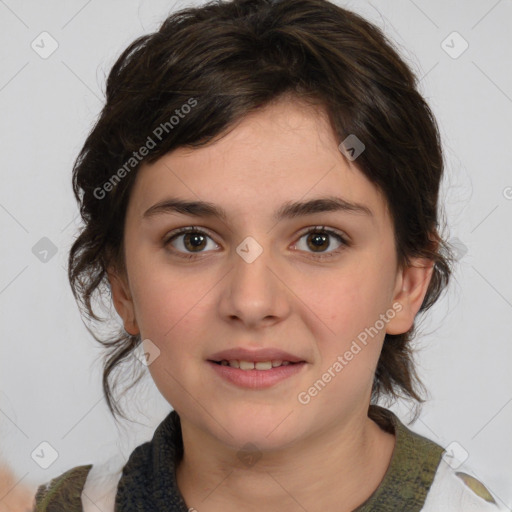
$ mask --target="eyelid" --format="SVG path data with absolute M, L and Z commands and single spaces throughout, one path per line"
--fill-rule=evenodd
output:
M 194 253 L 192 252 L 186 252 L 180 251 L 171 246 L 169 250 L 167 247 L 171 245 L 173 238 L 177 238 L 188 233 L 195 233 L 204 235 L 213 240 L 214 243 L 218 245 L 214 237 L 209 230 L 200 226 L 185 226 L 185 227 L 173 229 L 162 239 L 162 247 L 167 250 L 173 255 L 186 260 L 196 260 L 201 258 L 202 254 L 206 254 L 212 251 Z
M 173 236 L 189 232 L 197 232 L 205 234 L 209 236 L 215 241 L 215 237 L 209 229 L 198 225 L 191 225 L 180 228 L 177 228 L 166 234 L 164 239 L 167 243 Z M 303 235 L 315 230 L 328 232 L 336 234 L 342 238 L 348 243 L 351 242 L 350 237 L 344 232 L 335 228 L 330 227 L 325 225 L 315 225 L 306 227 L 299 231 L 297 236 L 302 237 Z
M 162 242 L 165 247 L 171 242 L 173 238 L 184 235 L 188 233 L 196 233 L 205 235 L 212 239 L 217 245 L 219 243 L 215 241 L 215 236 L 206 228 L 199 226 L 194 225 L 190 226 L 186 226 L 181 228 L 177 228 L 171 231 L 165 235 Z
M 201 226 L 196 225 L 184 226 L 186 227 L 177 228 L 167 233 L 164 240 L 170 240 L 174 236 L 181 234 L 185 234 L 189 232 L 197 232 L 205 234 L 210 236 L 213 240 L 214 236 L 210 230 Z
M 352 242 L 349 236 L 343 232 L 335 228 L 331 228 L 324 225 L 320 226 L 311 226 L 306 228 L 299 233 L 297 240 L 293 247 L 296 247 L 302 238 L 306 235 L 317 232 L 326 233 L 328 236 L 337 238 L 341 244 L 338 248 L 324 252 L 318 252 L 318 253 L 306 251 L 298 251 L 301 252 L 305 252 L 308 258 L 321 262 L 334 258 L 340 255 L 343 251 L 352 246 Z
M 341 247 L 337 249 L 323 253 L 308 252 L 307 254 L 312 255 L 314 259 L 320 260 L 332 257 L 337 255 L 344 249 L 352 245 L 350 237 L 343 232 L 335 228 L 331 228 L 327 226 L 316 225 L 304 228 L 296 235 L 297 239 L 293 246 L 295 247 L 302 237 L 313 232 L 324 232 L 331 236 L 339 237 L 341 243 Z M 163 246 L 167 247 L 173 239 L 191 232 L 208 236 L 218 245 L 212 233 L 206 228 L 194 225 L 174 229 L 163 238 Z M 179 256 L 190 259 L 200 257 L 203 252 L 193 253 L 184 253 L 173 248 L 171 251 Z M 205 254 L 212 251 L 206 251 Z
M 336 235 L 340 237 L 347 245 L 351 243 L 350 237 L 344 232 L 335 228 L 330 227 L 325 225 L 315 225 L 317 226 L 312 226 L 305 228 L 299 232 L 299 238 L 303 236 L 308 233 L 318 231 Z

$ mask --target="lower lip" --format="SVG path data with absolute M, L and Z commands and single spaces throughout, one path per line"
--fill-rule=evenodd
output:
M 238 386 L 253 389 L 261 389 L 268 388 L 298 373 L 307 365 L 303 362 L 277 367 L 267 370 L 243 370 L 231 367 L 227 365 L 221 365 L 208 360 L 207 362 L 213 369 L 219 375 L 226 380 Z

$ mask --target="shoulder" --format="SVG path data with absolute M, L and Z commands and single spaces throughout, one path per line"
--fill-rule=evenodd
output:
M 436 512 L 440 510 L 447 512 L 509 512 L 508 509 L 504 508 L 492 495 L 488 489 L 476 478 L 464 472 L 454 470 L 443 458 L 440 463 L 429 491 L 426 498 L 422 512 Z
M 67 505 L 69 512 L 82 512 L 81 496 L 88 474 L 93 465 L 82 465 L 70 469 L 46 483 L 39 486 L 36 492 L 35 499 L 35 507 L 34 512 L 50 512 L 65 504 Z
M 100 510 L 104 512 L 113 512 L 118 482 L 121 476 L 124 462 L 115 457 L 102 464 L 91 464 L 74 467 L 54 478 L 47 483 L 39 486 L 35 498 L 35 508 L 33 512 L 51 512 L 63 510 L 70 512 L 96 512 Z

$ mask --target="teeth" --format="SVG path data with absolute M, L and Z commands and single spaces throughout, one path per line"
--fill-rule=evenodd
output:
M 238 368 L 242 370 L 251 370 L 255 369 L 260 370 L 269 370 L 276 367 L 289 365 L 292 364 L 290 361 L 274 360 L 255 362 L 239 360 L 223 360 L 219 363 L 224 366 L 229 366 L 234 368 Z
M 268 370 L 273 368 L 272 363 L 271 361 L 267 361 L 265 362 L 256 362 L 255 365 L 255 369 L 260 370 Z

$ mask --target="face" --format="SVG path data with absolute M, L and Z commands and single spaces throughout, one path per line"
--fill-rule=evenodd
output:
M 210 145 L 195 150 L 181 148 L 140 169 L 130 198 L 125 225 L 126 278 L 110 273 L 114 302 L 128 332 L 141 334 L 150 355 L 149 370 L 160 392 L 184 420 L 226 445 L 237 449 L 251 441 L 262 450 L 288 446 L 361 415 L 366 416 L 374 374 L 386 331 L 395 334 L 408 330 L 422 301 L 430 275 L 427 269 L 398 269 L 392 221 L 384 197 L 338 149 L 339 143 L 322 110 L 283 100 L 245 118 L 226 135 Z M 237 384 L 224 376 L 243 372 L 211 362 L 220 351 L 239 348 L 254 351 L 270 348 L 288 353 L 301 362 L 289 371 L 290 364 L 278 370 L 250 370 L 259 374 L 269 371 L 285 377 L 272 383 L 269 377 Z M 172 200 L 209 203 L 226 213 L 223 218 L 197 209 L 179 210 L 164 202 Z M 294 203 L 305 203 L 329 197 L 352 208 L 328 208 L 323 202 L 310 203 L 310 207 L 284 209 Z

